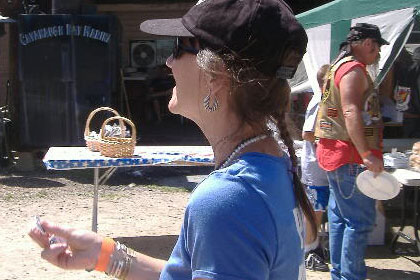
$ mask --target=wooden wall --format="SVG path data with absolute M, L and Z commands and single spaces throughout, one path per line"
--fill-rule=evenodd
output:
M 4 23 L 5 29 L 6 34 L 0 37 L 0 106 L 5 105 L 6 97 L 6 88 L 7 80 L 13 81 L 14 76 L 13 72 L 15 68 L 14 64 L 15 60 L 11 59 L 16 55 L 11 48 L 10 42 L 11 40 L 10 33 L 11 24 L 7 23 Z
M 140 40 L 155 39 L 159 37 L 141 32 L 139 28 L 141 22 L 148 19 L 161 18 L 172 18 L 181 17 L 195 3 L 176 3 L 172 4 L 105 4 L 97 5 L 97 14 L 113 14 L 119 18 L 122 30 L 121 39 L 121 62 L 122 67 L 129 65 L 129 42 L 133 40 Z M 0 106 L 5 105 L 6 93 L 6 85 L 7 80 L 11 80 L 12 90 L 12 94 L 17 94 L 16 74 L 17 64 L 17 24 L 5 23 L 6 34 L 0 37 Z M 89 3 L 93 1 L 85 1 Z
M 121 40 L 122 67 L 129 65 L 129 42 L 133 40 L 146 40 L 159 38 L 155 36 L 141 32 L 139 28 L 140 23 L 148 19 L 163 18 L 173 18 L 182 17 L 194 3 L 175 3 L 173 4 L 120 4 L 98 5 L 97 8 L 98 13 L 107 14 L 112 14 L 118 17 L 120 21 L 122 29 Z

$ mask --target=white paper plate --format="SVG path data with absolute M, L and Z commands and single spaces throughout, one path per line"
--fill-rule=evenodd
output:
M 377 200 L 386 200 L 391 199 L 398 195 L 401 188 L 401 184 L 390 174 L 386 172 L 381 172 L 378 176 L 374 177 L 374 173 L 368 170 L 367 170 L 357 175 L 356 182 L 357 186 L 361 192 L 367 196 Z

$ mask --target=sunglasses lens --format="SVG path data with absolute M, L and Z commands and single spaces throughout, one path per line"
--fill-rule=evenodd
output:
M 173 58 L 178 58 L 185 52 L 196 55 L 198 52 L 198 50 L 193 47 L 189 46 L 183 44 L 182 39 L 181 40 L 178 36 L 174 41 L 174 45 L 172 53 Z M 190 38 L 191 45 L 193 45 L 193 43 Z
M 179 46 L 179 38 L 177 37 L 174 41 L 173 51 L 172 52 L 173 58 L 178 58 L 179 56 L 180 49 Z

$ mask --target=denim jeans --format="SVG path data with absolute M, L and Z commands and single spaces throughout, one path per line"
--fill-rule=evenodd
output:
M 375 201 L 361 193 L 356 186 L 356 176 L 365 169 L 356 164 L 347 164 L 331 172 L 327 172 L 330 188 L 330 195 L 328 209 L 330 253 L 330 258 L 332 266 L 331 275 L 333 280 L 357 280 L 366 279 L 366 269 L 364 259 L 367 244 L 368 234 L 373 228 L 375 220 Z

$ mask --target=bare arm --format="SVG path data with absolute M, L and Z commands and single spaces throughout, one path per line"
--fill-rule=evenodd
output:
M 152 279 L 156 280 L 159 279 L 161 271 L 162 271 L 167 261 L 165 261 L 147 256 L 142 254 L 138 254 L 135 260 L 132 264 L 128 275 L 126 279 L 131 280 L 135 280 L 140 279 L 145 280 Z
M 96 233 L 85 230 L 80 230 L 64 226 L 53 224 L 46 221 L 42 221 L 42 226 L 46 233 L 42 233 L 39 229 L 34 228 L 29 232 L 29 236 L 42 247 L 41 257 L 54 265 L 64 269 L 86 269 L 91 270 L 95 268 L 101 248 L 103 238 Z M 162 270 L 166 263 L 164 260 L 157 259 L 138 253 L 132 263 L 130 269 L 129 273 L 126 279 L 132 280 L 136 279 L 147 280 L 155 280 L 159 279 Z M 51 235 L 55 235 L 63 238 L 67 240 L 67 244 L 54 244 L 50 245 L 48 240 Z
M 346 74 L 340 81 L 340 91 L 341 101 L 346 127 L 350 138 L 360 155 L 366 154 L 369 150 L 368 144 L 364 135 L 364 128 L 362 116 L 363 94 L 368 88 L 368 83 L 365 72 L 361 68 L 357 67 Z M 383 169 L 383 164 L 381 160 L 373 155 L 370 154 L 363 158 L 363 162 L 369 170 L 376 173 L 380 173 Z
M 314 135 L 314 132 L 308 131 L 303 131 L 302 134 L 302 139 L 310 142 L 315 142 L 316 138 Z

